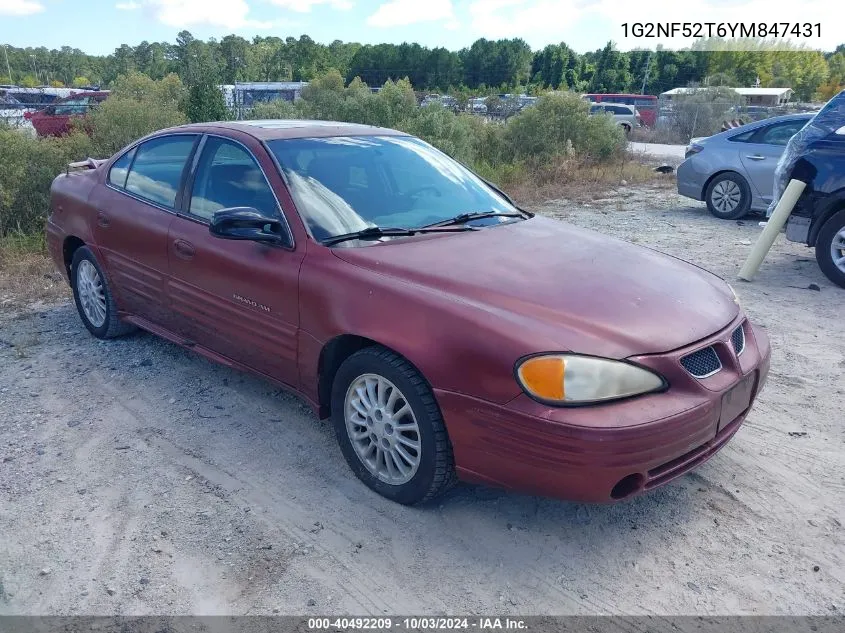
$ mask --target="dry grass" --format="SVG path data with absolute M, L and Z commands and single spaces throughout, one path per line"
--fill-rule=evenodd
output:
M 674 187 L 675 180 L 673 175 L 666 175 L 655 172 L 653 166 L 631 160 L 627 154 L 615 161 L 607 163 L 589 163 L 573 160 L 563 160 L 523 174 L 517 181 L 502 184 L 506 191 L 519 203 L 529 207 L 543 204 L 553 200 L 564 199 L 583 202 L 605 197 L 609 191 L 632 185 L 652 184 L 656 187 Z
M 21 309 L 40 304 L 50 304 L 67 300 L 70 296 L 69 287 L 48 256 L 43 236 L 26 236 L 14 235 L 0 238 L 0 312 L 15 312 Z

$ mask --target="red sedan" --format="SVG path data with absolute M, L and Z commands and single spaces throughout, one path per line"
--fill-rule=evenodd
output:
M 575 500 L 603 502 L 626 498 L 661 485 L 704 462 L 724 445 L 739 428 L 768 374 L 770 349 L 766 334 L 748 321 L 728 284 L 702 269 L 660 253 L 520 210 L 500 191 L 428 144 L 397 131 L 348 124 L 299 121 L 259 121 L 191 125 L 160 131 L 129 146 L 109 160 L 55 178 L 47 234 L 52 258 L 69 279 L 82 322 L 96 338 L 111 338 L 140 327 L 222 363 L 253 372 L 304 396 L 319 416 L 332 418 L 343 454 L 355 474 L 373 491 L 409 505 L 435 497 L 460 479 Z
M 51 136 L 62 136 L 67 134 L 71 131 L 74 120 L 80 120 L 87 116 L 92 109 L 104 101 L 109 96 L 109 91 L 92 91 L 75 94 L 60 100 L 42 110 L 24 114 L 25 118 L 30 119 L 37 134 L 42 137 Z

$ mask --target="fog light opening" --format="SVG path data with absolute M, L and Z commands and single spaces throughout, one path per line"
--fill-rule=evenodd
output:
M 617 500 L 623 499 L 632 495 L 638 492 L 642 489 L 644 482 L 644 477 L 640 474 L 631 474 L 621 479 L 613 488 L 611 492 L 612 499 Z

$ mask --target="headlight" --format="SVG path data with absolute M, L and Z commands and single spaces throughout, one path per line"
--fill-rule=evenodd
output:
M 664 389 L 667 383 L 661 376 L 641 367 L 627 362 L 573 354 L 550 354 L 530 357 L 519 362 L 516 368 L 517 379 L 524 391 L 530 396 L 545 403 L 557 405 L 598 403 L 643 394 Z

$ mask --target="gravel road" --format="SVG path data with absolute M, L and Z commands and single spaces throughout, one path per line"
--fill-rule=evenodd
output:
M 381 499 L 351 476 L 327 424 L 316 419 L 301 401 L 255 378 L 221 367 L 145 333 L 100 343 L 85 331 L 69 302 L 0 317 L 0 614 L 431 614 L 435 613 L 564 614 L 841 614 L 845 607 L 845 427 L 845 336 L 841 333 L 845 293 L 825 281 L 808 249 L 779 239 L 755 283 L 735 285 L 750 315 L 768 329 L 774 347 L 770 381 L 744 427 L 722 452 L 694 473 L 648 495 L 610 507 L 581 505 L 462 485 L 432 505 L 408 509 Z M 753 218 L 740 223 L 715 221 L 703 208 L 661 188 L 630 187 L 589 203 L 547 203 L 540 211 L 682 257 L 732 279 L 760 229 Z

